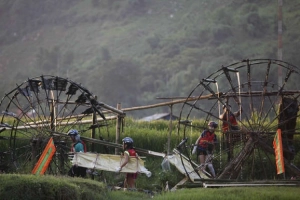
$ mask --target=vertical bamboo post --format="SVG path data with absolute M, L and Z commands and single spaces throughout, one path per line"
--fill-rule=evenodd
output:
M 119 113 L 117 117 L 116 130 L 116 139 L 115 141 L 118 145 L 120 142 L 120 130 L 121 126 L 122 118 Z M 117 109 L 120 110 L 121 110 L 121 105 L 119 102 L 117 105 Z M 117 155 L 119 151 L 118 148 L 115 148 L 115 155 Z
M 92 118 L 92 123 L 93 125 L 97 123 L 97 118 L 96 113 L 97 112 L 93 111 Z M 95 139 L 95 128 L 94 126 L 91 130 L 91 138 Z M 91 145 L 91 152 L 95 152 L 95 146 L 93 142 Z
M 66 148 L 67 148 L 66 146 L 66 142 L 64 141 L 58 141 L 56 144 L 59 144 L 55 146 L 57 147 L 55 148 L 59 149 L 56 151 L 59 151 L 60 168 L 60 172 L 62 172 L 62 174 L 65 174 L 66 171 L 65 166 L 65 162 L 67 159 L 66 155 L 64 151 L 64 148 L 60 147 L 62 146 Z M 54 145 L 55 143 L 55 142 L 54 140 Z
M 170 145 L 171 141 L 172 127 L 172 118 L 173 114 L 172 113 L 173 104 L 171 104 L 170 107 L 170 116 L 169 123 L 170 121 L 169 126 L 169 132 L 167 146 L 168 150 L 167 148 L 167 154 L 170 155 Z

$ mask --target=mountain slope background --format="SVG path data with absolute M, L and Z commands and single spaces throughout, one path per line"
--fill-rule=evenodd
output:
M 99 100 L 114 107 L 118 103 L 122 103 L 122 108 L 158 103 L 162 102 L 155 97 L 164 97 L 187 96 L 202 78 L 206 77 L 221 67 L 246 59 L 261 58 L 276 59 L 278 46 L 278 1 L 240 0 L 135 0 L 25 0 L 1 0 L 0 8 L 0 96 L 13 89 L 19 83 L 40 75 L 56 75 L 80 83 L 97 96 Z M 283 60 L 297 66 L 300 62 L 298 51 L 300 46 L 299 1 L 295 0 L 283 1 Z M 151 110 L 147 110 L 132 114 L 138 117 L 155 112 L 161 111 L 168 112 L 168 107 Z

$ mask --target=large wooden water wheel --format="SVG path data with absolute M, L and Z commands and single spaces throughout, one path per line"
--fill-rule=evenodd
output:
M 213 161 L 214 167 L 217 172 L 218 179 L 236 179 L 253 180 L 285 178 L 300 175 L 300 155 L 299 150 L 300 146 L 299 129 L 299 109 L 300 85 L 298 82 L 300 69 L 293 65 L 279 60 L 263 59 L 257 59 L 253 60 L 245 60 L 227 66 L 223 66 L 217 71 L 206 78 L 202 79 L 196 87 L 191 91 L 183 105 L 180 114 L 178 134 L 186 138 L 190 137 L 191 127 L 200 134 L 207 125 L 209 121 L 214 121 L 219 124 L 217 132 L 219 142 L 215 151 Z M 279 128 L 282 133 L 282 141 L 286 172 L 282 175 L 277 175 L 273 145 L 274 136 Z M 226 120 L 220 117 L 223 111 L 223 107 L 228 108 L 230 105 L 232 112 L 242 112 L 236 119 L 238 123 L 238 129 L 229 127 L 227 132 L 222 131 L 222 125 Z M 191 161 L 195 159 L 191 154 L 188 144 L 183 152 Z M 195 118 L 200 119 L 205 119 L 202 124 L 191 123 Z M 282 72 L 282 81 L 278 77 Z
M 50 138 L 53 137 L 56 148 L 56 152 L 48 169 L 48 173 L 55 174 L 65 174 L 70 165 L 70 161 L 67 156 L 70 151 L 71 142 L 66 133 L 71 129 L 77 129 L 82 136 L 98 140 L 109 137 L 108 128 L 109 119 L 123 114 L 124 113 L 97 100 L 97 97 L 81 85 L 68 79 L 55 76 L 41 76 L 26 80 L 25 82 L 18 84 L 16 88 L 5 94 L 0 104 L 1 115 L 0 126 L 0 170 L 6 172 L 30 173 L 45 147 Z M 95 151 L 95 144 L 86 144 L 90 146 L 89 151 Z

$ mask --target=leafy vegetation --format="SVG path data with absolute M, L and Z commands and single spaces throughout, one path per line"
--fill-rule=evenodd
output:
M 247 187 L 225 188 L 206 189 L 202 188 L 192 189 L 181 189 L 174 192 L 168 192 L 154 193 L 148 190 L 128 191 L 112 191 L 104 184 L 100 182 L 86 179 L 61 177 L 25 175 L 8 175 L 2 174 L 0 177 L 1 184 L 0 193 L 0 198 L 13 200 L 14 199 L 53 199 L 57 200 L 80 199 L 84 200 L 101 199 L 105 200 L 116 199 L 120 199 L 124 200 L 128 199 L 132 200 L 139 199 L 152 199 L 153 197 L 156 199 L 195 199 L 202 198 L 210 200 L 211 199 L 247 199 L 251 200 L 258 199 L 280 199 L 297 200 L 300 193 L 298 187 Z
M 100 100 L 110 105 L 121 103 L 125 107 L 154 103 L 156 97 L 185 96 L 201 79 L 206 77 L 220 67 L 243 59 L 262 58 L 277 58 L 277 29 L 278 7 L 277 2 L 248 0 L 244 1 L 232 0 L 203 0 L 199 1 L 185 0 L 166 1 L 128 0 L 86 0 L 82 1 L 76 0 L 47 0 L 43 1 L 31 0 L 25 2 L 18 0 L 3 0 L 0 4 L 0 43 L 1 47 L 0 56 L 0 96 L 4 94 L 18 82 L 44 74 L 50 74 L 68 78 L 83 85 L 98 96 Z M 283 59 L 295 65 L 300 62 L 296 52 L 299 48 L 298 23 L 298 9 L 300 5 L 297 0 L 291 0 L 283 3 Z M 139 116 L 145 113 L 130 113 Z
M 0 198 L 13 200 L 14 199 L 22 199 L 26 200 L 35 199 L 62 199 L 66 200 L 71 199 L 106 199 L 108 192 L 106 188 L 105 184 L 87 179 L 73 178 L 62 177 L 46 176 L 22 175 L 8 175 L 2 174 L 0 177 L 1 182 L 6 184 L 1 184 L 0 193 Z

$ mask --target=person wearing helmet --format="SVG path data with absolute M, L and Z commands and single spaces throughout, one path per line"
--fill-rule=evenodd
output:
M 228 151 L 227 155 L 228 153 L 227 159 L 228 157 L 228 162 L 232 159 L 233 155 L 233 150 L 234 142 L 238 141 L 240 140 L 240 136 L 241 135 L 232 133 L 235 131 L 239 131 L 240 129 L 236 118 L 242 113 L 242 109 L 238 111 L 234 112 L 231 111 L 231 106 L 229 105 L 223 105 L 223 112 L 220 116 L 220 119 L 223 121 L 222 126 L 222 132 L 226 139 L 226 144 Z
M 205 129 L 197 139 L 193 149 L 192 154 L 195 154 L 197 151 L 197 158 L 200 162 L 200 165 L 204 170 L 207 165 L 209 169 L 213 178 L 215 178 L 215 171 L 212 164 L 212 160 L 213 156 L 212 156 L 215 145 L 216 142 L 217 144 L 217 138 L 215 134 L 215 130 L 218 126 L 217 122 L 211 121 L 208 124 L 208 129 Z
M 71 150 L 71 152 L 86 152 L 86 148 L 84 142 L 80 139 L 80 135 L 78 131 L 76 129 L 73 129 L 69 130 L 68 134 L 71 138 L 73 143 Z M 86 169 L 85 167 L 81 167 L 79 166 L 73 165 L 70 170 L 68 174 L 73 177 L 75 176 L 78 177 L 86 177 Z
M 133 139 L 129 137 L 125 137 L 122 141 L 123 142 L 124 158 L 124 159 L 118 170 L 120 172 L 124 166 L 128 163 L 130 158 L 132 157 L 136 157 L 138 156 L 133 146 Z M 137 177 L 137 173 L 127 173 L 126 176 L 124 183 L 124 187 L 127 188 L 135 188 L 135 181 Z
M 223 112 L 220 116 L 220 119 L 223 120 L 222 129 L 223 132 L 226 132 L 232 130 L 239 130 L 238 124 L 236 118 L 241 115 L 242 110 L 240 110 L 236 112 L 232 112 L 231 110 L 231 106 L 229 105 L 223 105 Z

